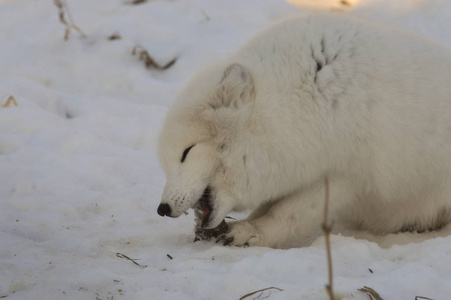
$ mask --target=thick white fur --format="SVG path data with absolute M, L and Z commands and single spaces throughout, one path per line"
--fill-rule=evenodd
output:
M 246 220 L 230 224 L 231 229 L 226 238 L 235 246 L 253 245 L 283 248 L 309 244 L 320 229 L 324 200 L 324 176 L 330 178 L 330 212 L 335 222 L 358 227 L 379 234 L 397 232 L 406 228 L 420 231 L 439 227 L 451 220 L 451 50 L 419 37 L 388 28 L 332 15 L 324 15 L 288 20 L 273 26 L 253 39 L 234 56 L 202 71 L 190 82 L 170 110 L 163 128 L 159 148 L 161 164 L 168 178 L 161 202 L 171 206 L 171 217 L 178 217 L 198 200 L 207 185 L 212 187 L 214 211 L 208 227 L 216 227 L 231 210 L 256 209 Z M 182 164 L 181 159 L 183 150 L 195 144 Z

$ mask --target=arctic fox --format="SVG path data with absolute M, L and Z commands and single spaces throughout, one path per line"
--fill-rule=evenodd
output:
M 194 208 L 202 228 L 215 228 L 231 210 L 254 209 L 247 219 L 229 223 L 229 229 L 224 238 L 225 244 L 239 246 L 264 246 L 280 248 L 308 245 L 320 230 L 325 196 L 324 177 L 329 178 L 330 194 L 330 214 L 334 221 L 378 234 L 394 233 L 407 229 L 422 231 L 439 228 L 451 220 L 451 51 L 426 39 L 401 31 L 333 15 L 319 15 L 288 20 L 272 26 L 254 38 L 234 55 L 205 69 L 192 79 L 169 110 L 159 141 L 159 157 L 167 179 L 158 213 L 163 216 L 178 217 L 190 208 Z

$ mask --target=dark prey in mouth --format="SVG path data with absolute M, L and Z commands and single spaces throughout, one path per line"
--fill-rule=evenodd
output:
M 195 229 L 195 237 L 194 242 L 201 240 L 206 240 L 208 241 L 212 238 L 218 238 L 224 234 L 228 229 L 227 223 L 223 220 L 219 226 L 215 228 L 211 229 L 204 229 L 209 223 L 213 208 L 212 207 L 212 193 L 211 189 L 208 185 L 203 193 L 203 194 L 196 204 L 194 208 L 196 218 L 200 220 Z

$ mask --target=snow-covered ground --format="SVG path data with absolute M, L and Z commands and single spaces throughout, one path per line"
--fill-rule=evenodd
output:
M 268 287 L 279 287 L 246 299 L 326 299 L 327 269 L 324 244 L 321 237 L 310 247 L 286 250 L 263 248 L 231 248 L 207 242 L 193 243 L 193 213 L 175 220 L 158 216 L 156 212 L 165 179 L 154 151 L 159 129 L 171 100 L 187 79 L 203 65 L 232 53 L 252 35 L 270 24 L 288 16 L 303 15 L 322 10 L 354 15 L 424 35 L 451 48 L 451 0 L 348 0 L 291 0 L 297 7 L 280 0 L 194 0 L 174 1 L 152 0 L 132 6 L 132 0 L 68 0 L 71 15 L 86 37 L 73 30 L 64 41 L 65 26 L 59 21 L 57 8 L 51 0 L 0 0 L 0 107 L 0 125 L 0 299 L 237 299 L 250 292 Z M 414 299 L 417 295 L 436 299 L 451 299 L 451 225 L 441 231 L 426 234 L 406 233 L 377 238 L 358 233 L 359 237 L 332 235 L 335 288 L 345 299 L 369 299 L 358 288 L 369 285 L 385 299 Z M 166 70 L 147 69 L 132 51 L 136 45 L 146 50 L 162 66 L 177 57 L 176 63 Z M 123 256 L 137 259 L 138 266 Z M 120 39 L 109 39 L 113 34 L 120 35 Z

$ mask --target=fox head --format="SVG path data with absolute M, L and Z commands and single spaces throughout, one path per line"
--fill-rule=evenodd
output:
M 201 73 L 190 82 L 168 112 L 160 137 L 158 150 L 161 166 L 165 173 L 167 181 L 163 191 L 161 202 L 158 208 L 158 214 L 162 216 L 177 217 L 190 208 L 194 208 L 196 217 L 204 228 L 215 228 L 230 211 L 239 207 L 239 199 L 244 196 L 240 193 L 245 182 L 245 170 L 242 165 L 245 158 L 246 143 L 255 95 L 253 78 L 248 70 L 240 64 L 233 64 L 221 70 L 217 67 Z

